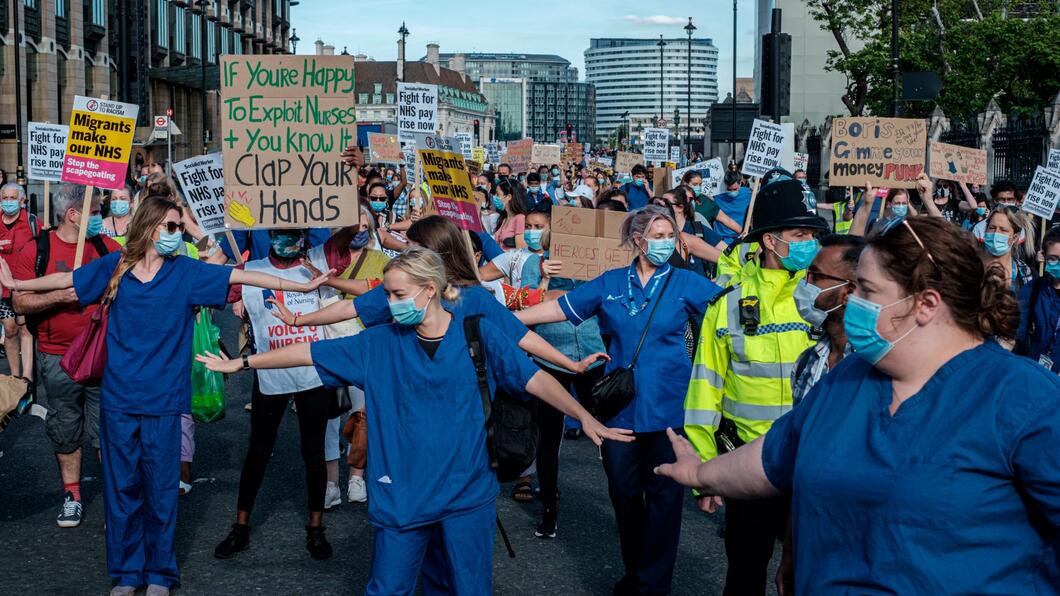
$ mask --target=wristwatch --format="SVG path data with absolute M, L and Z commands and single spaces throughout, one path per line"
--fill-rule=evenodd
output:
M 249 370 L 251 367 L 248 360 L 249 356 L 247 354 L 243 354 L 242 357 L 242 370 Z

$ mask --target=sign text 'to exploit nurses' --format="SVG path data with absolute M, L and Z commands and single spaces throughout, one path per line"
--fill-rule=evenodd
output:
M 354 62 L 351 56 L 227 55 L 221 59 L 221 119 L 225 190 L 225 223 L 231 228 L 341 227 L 358 223 L 357 179 L 352 166 L 345 165 L 339 154 L 355 139 Z
M 73 104 L 65 155 L 60 179 L 65 182 L 112 190 L 124 187 L 128 169 L 132 142 L 138 110 L 138 105 L 81 96 L 75 96 Z

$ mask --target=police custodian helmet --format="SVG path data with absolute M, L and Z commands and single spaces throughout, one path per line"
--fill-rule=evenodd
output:
M 776 169 L 769 172 L 763 177 L 761 187 L 755 200 L 751 215 L 751 228 L 742 242 L 759 242 L 764 232 L 796 228 L 806 228 L 823 232 L 829 232 L 830 228 L 826 220 L 817 214 L 816 199 L 812 191 L 800 181 L 796 180 L 785 170 Z

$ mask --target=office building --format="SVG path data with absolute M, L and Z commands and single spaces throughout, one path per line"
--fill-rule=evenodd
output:
M 173 108 L 175 125 L 184 133 L 173 140 L 174 161 L 218 147 L 218 56 L 224 54 L 275 54 L 291 52 L 290 0 L 17 0 L 0 2 L 0 29 L 5 47 L 15 46 L 13 5 L 18 9 L 20 80 L 15 79 L 15 52 L 4 51 L 0 81 L 0 123 L 13 125 L 20 120 L 24 138 L 26 121 L 68 123 L 74 95 L 102 96 L 139 105 L 138 127 L 134 136 L 134 159 L 148 162 L 166 159 L 166 144 L 152 136 L 151 118 Z M 14 178 L 17 154 L 16 144 L 0 144 L 0 165 Z M 21 93 L 21 116 L 17 118 L 15 92 Z M 205 89 L 207 113 L 204 126 L 202 101 Z
M 672 129 L 672 134 L 678 133 L 685 138 L 689 116 L 692 121 L 692 137 L 702 140 L 704 119 L 711 104 L 718 100 L 717 72 L 718 51 L 709 38 L 692 38 L 690 55 L 688 38 L 665 38 L 660 60 L 659 39 L 593 38 L 584 54 L 586 81 L 595 85 L 596 136 L 605 139 L 617 136 L 619 127 L 627 124 L 622 117 L 662 117 Z M 674 125 L 675 109 L 680 117 L 680 132 Z M 688 109 L 689 96 L 691 100 L 691 115 Z M 688 70 L 691 57 L 691 78 Z M 629 133 L 623 127 L 623 136 Z
M 528 97 L 530 82 L 527 78 L 484 77 L 478 80 L 478 88 L 496 114 L 496 129 L 495 140 L 504 141 L 518 140 L 529 136 Z
M 529 136 L 538 141 L 548 143 L 565 142 L 569 140 L 580 142 L 595 142 L 595 91 L 593 86 L 587 83 L 569 82 L 532 82 L 529 86 L 528 114 L 529 126 Z
M 440 64 L 445 67 L 463 71 L 475 81 L 485 78 L 523 78 L 533 82 L 578 82 L 578 69 L 571 66 L 569 61 L 557 55 L 541 54 L 469 53 L 444 53 L 439 55 Z

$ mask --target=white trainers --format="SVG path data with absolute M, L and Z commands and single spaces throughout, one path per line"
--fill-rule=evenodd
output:
M 367 497 L 366 484 L 363 477 L 351 475 L 348 482 L 347 498 L 350 503 L 358 502 L 359 503 L 363 503 L 367 501 Z
M 329 510 L 336 506 L 341 504 L 342 500 L 341 493 L 336 483 L 328 481 L 327 485 L 324 503 L 324 509 Z

